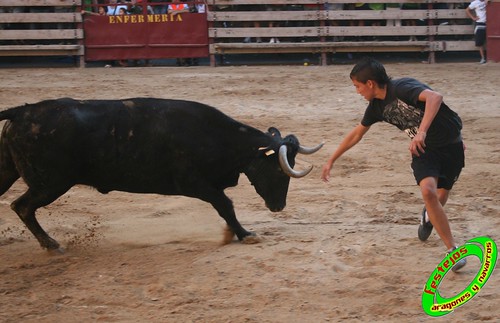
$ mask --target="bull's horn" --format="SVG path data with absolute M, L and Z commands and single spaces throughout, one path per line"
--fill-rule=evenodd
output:
M 312 154 L 316 152 L 323 147 L 324 143 L 325 142 L 323 142 L 318 145 L 319 146 L 313 147 L 307 147 L 299 146 L 298 153 L 305 154 Z
M 286 145 L 282 145 L 279 150 L 279 160 L 282 170 L 289 176 L 295 178 L 300 178 L 305 176 L 310 173 L 313 167 L 312 165 L 307 169 L 304 170 L 300 172 L 293 169 L 292 168 L 289 163 L 287 157 L 287 147 Z

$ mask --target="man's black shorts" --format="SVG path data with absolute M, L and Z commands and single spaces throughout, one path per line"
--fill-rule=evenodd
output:
M 460 142 L 437 148 L 425 148 L 425 153 L 421 153 L 419 157 L 413 156 L 411 167 L 418 185 L 422 179 L 429 177 L 438 177 L 438 188 L 451 189 L 458 178 L 465 164 L 465 160 L 463 142 Z
M 476 47 L 480 47 L 484 45 L 486 41 L 486 24 L 484 23 L 476 23 L 475 28 L 474 34 L 475 44 Z

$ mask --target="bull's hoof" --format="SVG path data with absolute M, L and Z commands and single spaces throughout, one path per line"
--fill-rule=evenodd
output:
M 58 249 L 47 249 L 47 252 L 50 254 L 48 255 L 58 256 L 56 255 L 61 255 L 65 254 L 65 249 L 61 247 L 56 248 Z
M 246 244 L 255 244 L 261 242 L 261 238 L 256 235 L 255 233 L 246 231 L 244 230 L 238 238 L 241 243 Z M 235 234 L 231 229 L 229 226 L 226 226 L 224 231 L 224 235 L 222 244 L 225 245 L 230 243 L 233 241 Z
M 224 230 L 223 235 L 222 245 L 226 245 L 231 243 L 235 235 L 233 231 L 227 226 Z
M 246 244 L 254 244 L 259 243 L 263 240 L 260 237 L 253 233 L 252 234 L 245 237 L 241 240 L 241 243 Z
M 47 238 L 42 239 L 44 240 L 40 240 L 40 243 L 41 247 L 46 249 L 51 253 L 57 254 L 57 253 L 61 254 L 64 253 L 64 249 L 61 247 L 57 241 L 49 237 Z

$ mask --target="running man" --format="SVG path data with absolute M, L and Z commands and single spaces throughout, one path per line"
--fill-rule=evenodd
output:
M 420 188 L 423 200 L 425 206 L 421 216 L 421 222 L 418 229 L 418 236 L 421 241 L 427 240 L 434 227 L 449 252 L 457 248 L 447 217 L 443 207 L 446 203 L 451 189 L 458 178 L 464 165 L 464 147 L 461 134 L 462 122 L 459 116 L 443 102 L 443 96 L 426 85 L 412 78 L 391 79 L 387 74 L 383 65 L 377 61 L 368 57 L 357 63 L 351 71 L 350 78 L 358 93 L 369 102 L 361 122 L 348 133 L 323 167 L 322 178 L 325 182 L 329 181 L 331 169 L 336 160 L 360 141 L 374 123 L 383 121 L 394 125 L 405 132 L 411 139 L 409 147 L 412 157 L 411 165 L 416 181 Z M 456 272 L 466 264 L 465 257 L 455 264 L 452 270 Z

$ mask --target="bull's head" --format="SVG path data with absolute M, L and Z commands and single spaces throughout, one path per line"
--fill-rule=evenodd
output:
M 259 155 L 249 166 L 245 173 L 256 190 L 259 195 L 264 199 L 268 208 L 274 212 L 281 211 L 286 205 L 286 199 L 290 177 L 298 178 L 306 176 L 312 169 L 312 165 L 307 169 L 300 171 L 293 170 L 297 153 L 306 154 L 311 154 L 319 150 L 324 143 L 312 148 L 301 147 L 297 138 L 293 135 L 289 135 L 282 139 L 280 132 L 275 128 L 269 128 L 267 135 L 272 137 L 272 142 L 269 146 L 261 148 Z

